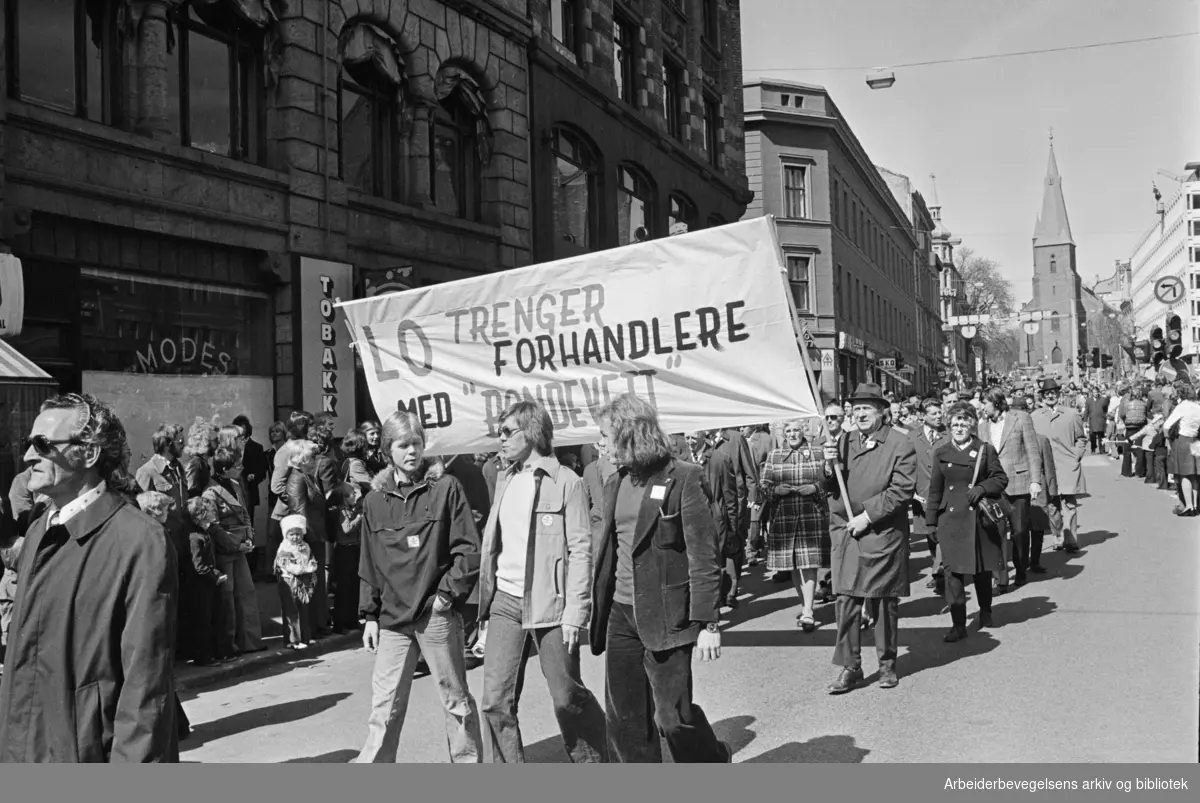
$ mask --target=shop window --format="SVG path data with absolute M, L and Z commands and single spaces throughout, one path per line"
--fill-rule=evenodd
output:
M 265 147 L 265 91 L 261 56 L 262 35 L 255 27 L 245 24 L 237 9 L 239 3 L 198 0 L 180 5 L 173 13 L 177 40 L 175 51 L 167 56 L 168 86 L 168 127 L 184 145 L 220 155 L 255 163 L 263 161 Z
M 476 222 L 480 220 L 482 183 L 480 167 L 490 159 L 493 136 L 486 112 L 486 104 L 477 82 L 462 69 L 445 65 L 440 72 L 434 89 L 440 105 L 435 109 L 431 139 L 433 155 L 431 175 L 431 198 L 438 211 Z
M 810 274 L 811 260 L 810 256 L 792 255 L 787 255 L 787 262 L 788 278 L 797 312 L 804 313 L 811 313 L 813 308 L 811 297 L 811 278 Z
M 111 125 L 122 125 L 119 101 L 121 97 L 120 42 L 116 26 L 117 0 L 9 0 L 5 5 L 8 58 L 8 92 L 11 97 L 62 111 L 76 116 Z
M 720 167 L 720 156 L 719 152 L 720 142 L 719 131 L 721 127 L 720 108 L 719 101 L 710 95 L 705 94 L 703 102 L 703 144 L 710 164 L 715 167 Z
M 808 217 L 808 191 L 807 186 L 808 170 L 806 166 L 800 165 L 787 164 L 783 166 L 784 176 L 784 194 L 785 218 L 801 219 Z
M 636 107 L 637 103 L 635 75 L 636 63 L 636 45 L 638 37 L 638 28 L 632 23 L 617 16 L 613 18 L 613 32 L 614 54 L 613 59 L 614 81 L 618 98 Z
M 196 376 L 266 376 L 272 374 L 273 333 L 271 300 L 266 292 L 84 268 L 80 280 L 80 309 L 83 371 L 93 371 Z
M 650 183 L 640 171 L 634 168 L 621 166 L 618 171 L 618 201 L 617 205 L 618 223 L 618 245 L 624 245 L 649 239 L 653 234 L 653 226 L 650 211 L 653 206 L 653 192 Z
M 664 57 L 663 66 L 663 95 L 664 111 L 668 134 L 678 139 L 683 138 L 682 125 L 683 118 L 682 111 L 682 99 L 685 95 L 683 77 L 683 70 L 671 57 Z
M 409 107 L 399 53 L 395 41 L 377 27 L 366 24 L 358 24 L 351 27 L 344 40 L 339 98 L 339 155 L 341 176 L 346 183 L 366 194 L 394 200 L 406 200 L 406 139 L 402 135 L 402 120 Z
M 596 245 L 598 204 L 597 199 L 598 162 L 594 149 L 580 137 L 568 129 L 554 128 L 552 150 L 555 163 L 552 188 L 552 201 L 554 220 L 554 258 L 561 258 L 591 251 Z
M 672 193 L 669 199 L 670 209 L 668 223 L 668 234 L 674 234 L 697 230 L 697 212 L 694 204 L 682 194 Z

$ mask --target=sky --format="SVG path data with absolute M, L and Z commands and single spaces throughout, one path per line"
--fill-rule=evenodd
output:
M 1048 159 L 1050 128 L 1077 253 L 1077 269 L 1086 286 L 1113 274 L 1115 259 L 1127 260 L 1155 220 L 1152 181 L 1168 200 L 1181 186 L 1157 170 L 1180 176 L 1186 163 L 1200 160 L 1200 36 L 971 62 L 900 68 L 899 64 L 1071 46 L 1200 31 L 1200 0 L 741 0 L 744 80 L 769 77 L 825 86 L 874 163 L 907 175 L 929 204 L 934 173 L 944 224 L 979 255 L 998 261 L 1020 304 L 1031 297 L 1033 231 L 1040 208 Z M 863 67 L 893 69 L 897 80 L 889 90 L 870 90 Z

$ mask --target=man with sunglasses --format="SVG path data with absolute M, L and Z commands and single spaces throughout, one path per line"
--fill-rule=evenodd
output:
M 173 676 L 175 615 L 178 588 L 177 559 L 160 525 L 126 501 L 135 490 L 127 475 L 129 450 L 123 425 L 109 407 L 87 394 L 67 394 L 46 400 L 25 443 L 24 462 L 30 465 L 29 491 L 47 496 L 50 504 L 29 528 L 16 571 L 20 578 L 0 699 L 0 762 L 178 762 L 178 744 Z

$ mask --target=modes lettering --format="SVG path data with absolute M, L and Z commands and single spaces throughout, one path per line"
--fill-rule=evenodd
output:
M 225 351 L 218 352 L 215 345 L 210 342 L 198 343 L 194 338 L 185 337 L 177 339 L 165 338 L 160 341 L 147 344 L 145 352 L 137 351 L 138 364 L 135 370 L 145 373 L 165 372 L 174 367 L 197 363 L 207 372 L 222 375 L 228 374 L 233 357 Z

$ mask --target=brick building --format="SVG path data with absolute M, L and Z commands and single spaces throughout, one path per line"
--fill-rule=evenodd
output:
M 750 199 L 745 179 L 741 105 L 740 10 L 735 0 L 532 0 L 529 5 L 534 35 L 530 43 L 531 90 L 529 108 L 533 169 L 534 261 L 546 261 L 737 220 Z
M 25 331 L 12 343 L 66 387 L 110 398 L 129 426 L 135 464 L 150 450 L 149 434 L 159 422 L 249 413 L 264 439 L 266 424 L 296 407 L 336 412 L 341 430 L 373 411 L 359 382 L 345 331 L 331 310 L 333 300 L 452 280 L 530 262 L 531 246 L 527 47 L 532 31 L 524 0 L 142 0 L 2 0 L 6 90 L 0 104 L 0 239 L 22 262 L 26 291 Z M 4 451 L 15 458 L 14 437 Z
M 875 166 L 823 86 L 766 80 L 745 85 L 747 177 L 755 196 L 745 216 L 775 215 L 797 309 L 822 353 L 818 380 L 826 397 L 844 397 L 861 382 L 874 381 L 902 395 L 925 393 L 938 385 L 943 360 L 938 272 L 931 250 L 932 217 L 921 196 L 902 175 Z

